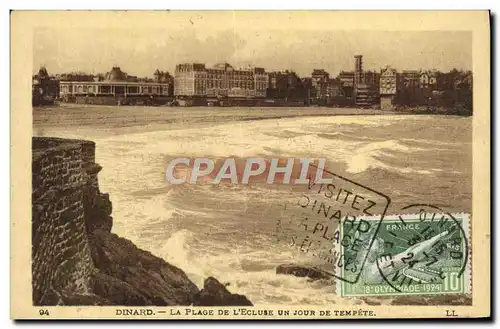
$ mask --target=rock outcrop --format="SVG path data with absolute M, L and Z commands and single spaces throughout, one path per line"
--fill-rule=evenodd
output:
M 227 290 L 225 286 L 221 284 L 218 280 L 212 277 L 210 277 L 205 280 L 204 284 L 204 288 L 196 295 L 195 299 L 194 306 L 231 306 L 235 305 L 242 306 L 254 306 L 245 296 L 236 294 L 232 294 Z
M 333 279 L 333 276 L 322 270 L 316 267 L 310 266 L 312 267 L 293 264 L 285 264 L 279 265 L 276 269 L 276 274 L 282 274 L 293 275 L 299 277 L 307 277 L 313 280 L 323 280 L 321 279 L 328 280 Z
M 130 241 L 111 233 L 113 223 L 111 202 L 108 194 L 100 193 L 97 175 L 102 168 L 95 161 L 95 143 L 88 141 L 34 137 L 32 146 L 33 152 L 32 175 L 32 267 L 33 305 L 84 305 L 165 306 L 169 305 L 222 306 L 251 306 L 251 302 L 244 296 L 231 293 L 215 279 L 210 277 L 201 291 L 187 276 L 183 271 L 148 252 L 138 248 Z

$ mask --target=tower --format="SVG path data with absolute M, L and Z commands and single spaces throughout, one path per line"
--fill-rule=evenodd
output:
M 354 89 L 356 89 L 356 88 L 359 83 L 363 83 L 363 68 L 362 55 L 356 55 L 355 58 L 354 78 Z

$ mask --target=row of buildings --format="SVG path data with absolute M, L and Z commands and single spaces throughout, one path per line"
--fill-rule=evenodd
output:
M 385 67 L 378 71 L 364 71 L 362 55 L 355 55 L 353 71 L 341 71 L 335 78 L 323 69 L 314 69 L 310 77 L 301 78 L 294 71 L 267 72 L 263 67 L 236 69 L 228 63 L 220 63 L 210 67 L 202 63 L 186 63 L 176 65 L 174 75 L 157 70 L 154 74 L 154 78 L 140 78 L 129 75 L 117 67 L 113 67 L 110 72 L 94 76 L 85 74 L 66 74 L 53 77 L 44 81 L 59 81 L 58 97 L 66 101 L 98 103 L 112 102 L 117 100 L 123 104 L 128 102 L 139 103 L 163 103 L 179 101 L 197 104 L 220 104 L 229 100 L 242 102 L 250 105 L 257 100 L 265 100 L 271 102 L 280 101 L 284 104 L 338 106 L 379 107 L 387 109 L 397 104 L 411 105 L 424 103 L 443 92 L 459 88 L 472 89 L 472 76 L 470 72 L 453 71 L 448 73 L 442 73 L 435 71 L 414 70 L 398 71 L 390 67 Z M 37 78 L 37 89 L 43 89 L 40 82 Z
M 382 68 L 380 72 L 372 71 L 364 71 L 363 66 L 363 59 L 360 54 L 355 57 L 354 71 L 341 71 L 338 76 L 333 78 L 323 69 L 314 69 L 311 75 L 313 93 L 310 102 L 314 104 L 335 105 L 350 104 L 362 107 L 379 106 L 384 109 L 388 109 L 396 105 L 411 105 L 428 104 L 430 99 L 436 98 L 446 92 L 453 92 L 459 89 L 471 94 L 472 90 L 472 73 L 454 70 L 444 73 L 433 70 L 404 70 L 400 72 L 388 66 Z
M 472 88 L 472 72 L 456 72 L 442 73 L 435 70 L 404 70 L 400 72 L 388 66 L 383 68 L 378 72 L 370 70 L 363 70 L 363 55 L 356 55 L 354 59 L 354 66 L 352 71 L 341 71 L 335 78 L 323 69 L 314 69 L 310 77 L 300 78 L 294 71 L 274 72 L 266 72 L 264 68 L 235 69 L 228 63 L 218 64 L 212 67 L 199 63 L 189 63 L 177 65 L 174 76 L 174 95 L 179 98 L 257 98 L 284 99 L 288 101 L 300 101 L 307 105 L 378 107 L 389 109 L 396 105 L 413 105 L 424 104 L 434 97 L 444 92 L 465 88 L 470 92 Z

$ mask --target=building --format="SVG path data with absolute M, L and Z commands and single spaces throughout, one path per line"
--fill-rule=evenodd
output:
M 362 73 L 363 75 L 363 64 L 362 55 L 356 55 L 355 58 L 354 77 L 354 88 L 356 92 L 357 86 L 359 84 L 360 84 L 364 83 Z
M 397 91 L 397 71 L 394 69 L 387 66 L 381 70 L 380 77 L 380 83 L 379 81 L 380 87 L 380 94 L 383 95 L 395 95 Z
M 118 67 L 113 67 L 105 76 L 105 80 L 101 81 L 97 78 L 92 81 L 60 81 L 60 97 L 67 101 L 76 97 L 110 97 L 116 99 L 120 99 L 129 97 L 133 98 L 165 96 L 171 96 L 172 88 L 170 83 L 144 82 L 139 82 L 127 81 L 129 76 Z
M 416 70 L 403 70 L 401 75 L 402 79 L 403 87 L 407 89 L 413 89 L 420 88 L 420 71 Z
M 330 78 L 328 81 L 326 91 L 326 105 L 334 105 L 338 103 L 338 99 L 342 94 L 342 89 L 341 91 L 342 83 L 337 79 Z
M 205 64 L 195 63 L 188 63 L 186 64 L 180 64 L 176 66 L 174 81 L 174 95 L 177 97 L 223 98 L 252 98 L 265 97 L 269 81 L 268 75 L 263 68 L 235 69 L 228 63 L 219 63 L 208 69 Z
M 320 94 L 317 94 L 315 100 L 314 98 L 314 103 L 318 105 L 323 105 L 330 106 L 336 104 L 338 97 L 342 95 L 342 84 L 340 80 L 332 78 L 330 78 L 326 81 L 323 81 L 318 84 L 318 89 L 320 92 Z
M 341 89 L 341 94 L 348 99 L 352 99 L 354 94 L 353 90 L 354 86 L 354 71 L 341 71 L 337 77 L 337 80 L 339 80 L 341 85 L 340 87 Z
M 129 82 L 125 81 L 121 82 L 111 81 L 90 81 L 86 82 L 76 81 L 60 81 L 60 93 L 61 97 L 74 96 L 114 96 L 118 97 L 137 96 L 170 96 L 169 91 L 170 89 L 168 84 L 164 84 L 144 82 Z
M 355 104 L 359 106 L 364 106 L 369 105 L 365 103 L 370 98 L 363 94 L 369 90 L 368 86 L 364 84 L 363 79 L 363 66 L 362 55 L 356 55 L 355 58 L 354 72 L 353 87 L 353 96 Z
M 340 71 L 339 76 L 338 74 L 337 79 L 340 83 L 340 94 L 345 98 L 345 102 L 348 103 L 353 103 L 354 101 L 354 71 Z
M 325 82 L 327 82 L 329 78 L 329 73 L 327 72 L 323 69 L 314 69 L 311 75 L 312 83 L 313 87 L 314 87 L 320 83 Z
M 337 78 L 339 79 L 343 86 L 351 87 L 351 89 L 354 85 L 354 72 L 352 71 L 341 71 L 338 76 Z
M 312 104 L 315 96 L 313 93 L 314 93 L 313 88 L 312 78 L 310 77 L 304 77 L 300 79 L 303 87 L 306 91 L 308 96 L 307 97 L 308 104 Z
M 255 97 L 260 98 L 265 98 L 268 87 L 269 82 L 269 78 L 264 68 L 256 67 L 257 68 L 253 68 L 254 79 L 254 83 Z
M 328 82 L 330 77 L 328 72 L 323 69 L 314 69 L 311 75 L 312 88 L 311 93 L 311 97 L 313 101 L 317 101 L 325 98 L 326 96 Z
M 360 107 L 371 107 L 379 103 L 379 92 L 376 86 L 364 83 L 358 83 L 356 90 L 356 105 Z
M 380 101 L 381 109 L 388 110 L 392 109 L 397 91 L 397 85 L 398 75 L 396 70 L 387 66 L 381 70 L 379 84 Z
M 363 64 L 362 55 L 356 55 L 355 58 L 354 74 L 353 89 L 353 94 L 355 101 L 355 105 L 362 107 L 370 107 L 379 103 L 379 82 L 380 76 L 377 72 L 371 71 L 364 72 L 363 68 Z
M 306 88 L 299 76 L 294 72 L 289 70 L 282 72 L 273 72 L 269 73 L 269 88 L 267 89 L 266 98 L 285 100 L 283 101 L 290 101 L 299 102 L 303 104 L 307 103 L 309 98 L 310 90 Z
M 128 74 L 124 72 L 119 68 L 121 67 L 114 66 L 110 71 L 105 74 L 105 76 L 104 80 L 107 81 L 127 81 L 128 75 Z
M 154 74 L 154 80 L 152 81 L 144 81 L 146 82 L 150 82 L 161 83 L 162 85 L 167 84 L 168 86 L 168 95 L 173 95 L 174 89 L 174 77 L 167 71 L 161 71 L 157 69 Z M 140 80 L 142 79 L 137 79 L 138 82 L 145 82 Z
M 421 71 L 420 74 L 420 80 L 419 84 L 421 88 L 432 90 L 436 90 L 437 88 L 437 72 L 435 71 L 431 71 L 427 70 L 429 71 Z
M 49 105 L 54 103 L 54 101 L 60 97 L 60 84 L 59 80 L 55 79 L 48 74 L 46 68 L 42 67 L 37 74 L 32 77 L 32 105 L 36 106 L 43 105 Z
M 323 69 L 314 69 L 311 75 L 312 88 L 311 89 L 311 99 L 313 103 L 319 104 L 323 104 L 326 102 L 330 80 L 330 74 Z
M 362 82 L 366 84 L 376 86 L 378 89 L 380 82 L 380 73 L 373 71 L 364 71 L 362 74 Z
M 207 85 L 206 96 L 211 97 L 231 97 L 238 98 L 255 97 L 255 79 L 252 71 L 248 70 L 235 70 L 229 63 L 220 63 L 215 65 L 211 68 L 207 69 Z
M 176 65 L 175 73 L 174 78 L 174 95 L 177 96 L 200 97 L 206 96 L 207 77 L 207 73 L 206 69 L 205 64 L 197 63 L 188 63 Z
M 403 70 L 398 76 L 397 86 L 398 84 L 396 99 L 397 99 L 397 103 L 406 106 L 414 106 L 424 104 L 426 103 L 426 99 L 433 93 L 426 89 L 422 88 L 421 81 L 421 70 Z

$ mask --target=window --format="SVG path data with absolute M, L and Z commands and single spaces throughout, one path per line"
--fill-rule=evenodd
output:
M 101 85 L 100 88 L 100 93 L 103 94 L 110 94 L 111 92 L 111 86 L 107 85 Z
M 137 89 L 140 89 L 136 86 L 129 86 L 127 90 L 127 93 L 132 94 L 136 94 L 140 91 Z

